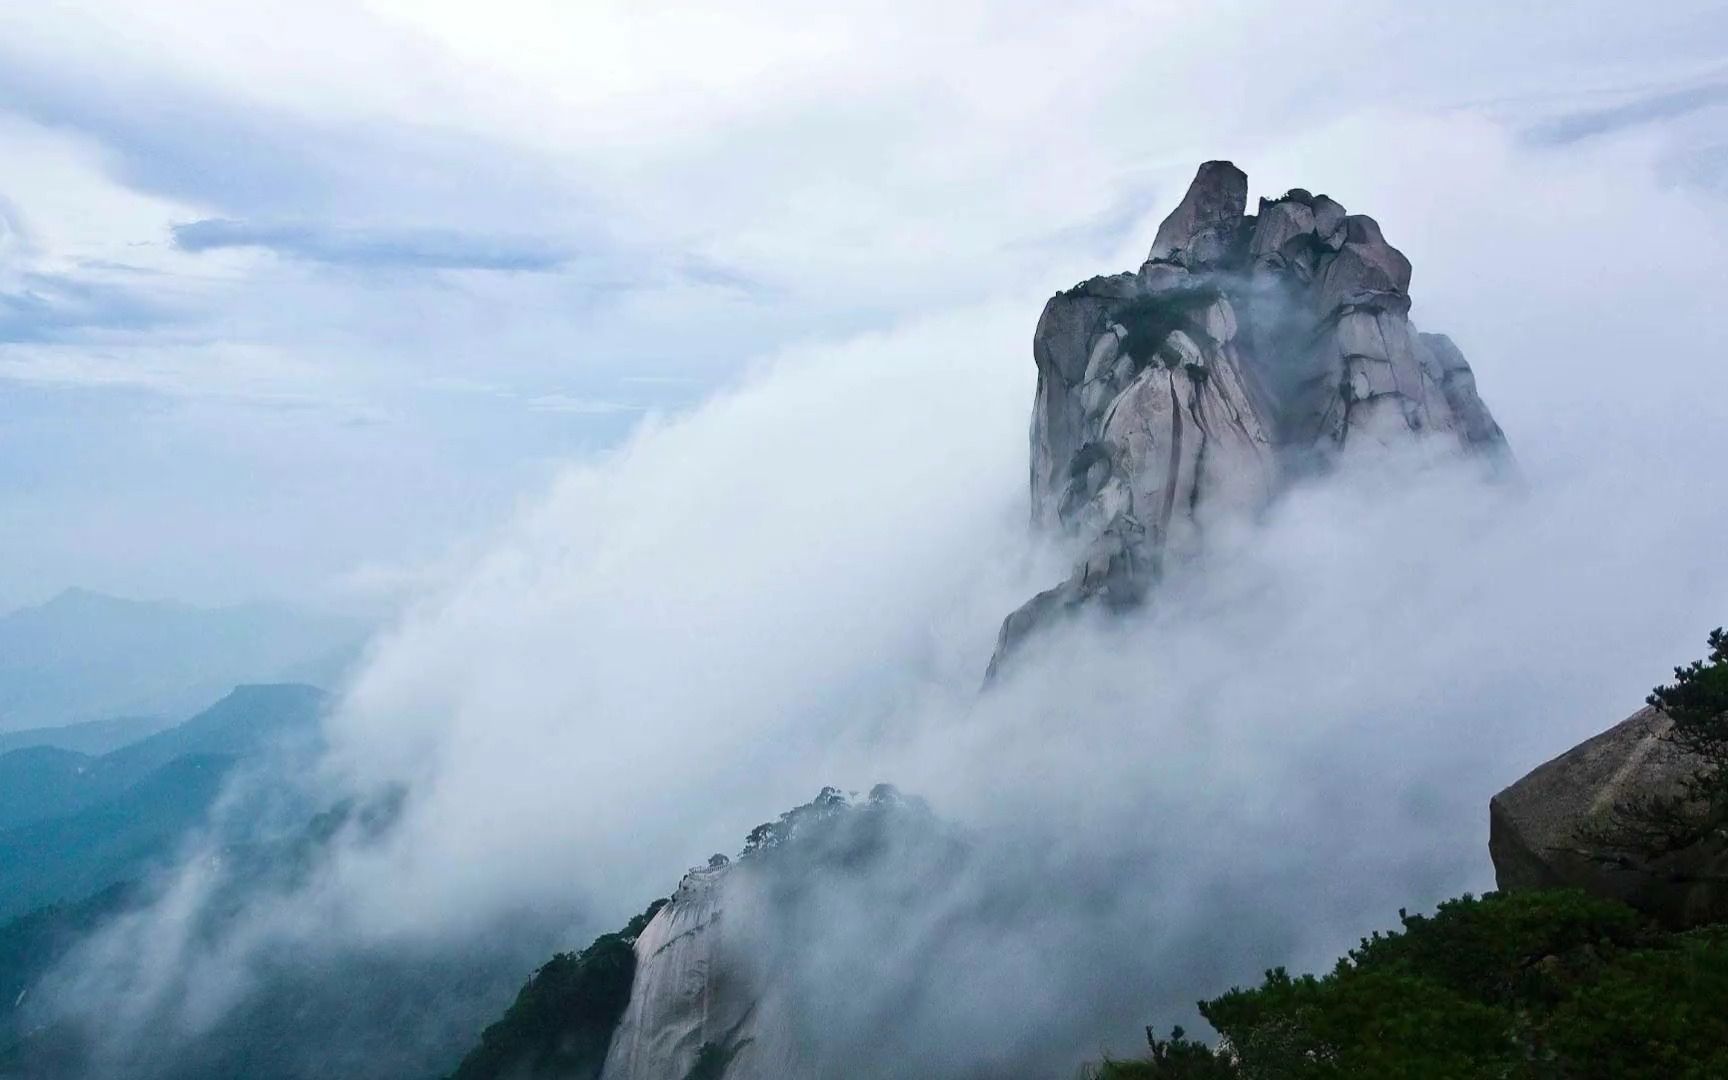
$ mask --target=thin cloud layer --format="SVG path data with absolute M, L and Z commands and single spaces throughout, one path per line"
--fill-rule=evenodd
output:
M 553 270 L 571 258 L 569 252 L 530 238 L 477 236 L 429 230 L 376 231 L 334 229 L 310 225 L 261 223 L 223 219 L 204 219 L 171 227 L 175 245 L 192 253 L 239 247 L 263 248 L 287 256 L 348 266 L 521 271 L 535 272 Z

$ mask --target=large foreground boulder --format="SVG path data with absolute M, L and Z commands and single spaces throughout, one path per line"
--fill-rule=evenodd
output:
M 1697 772 L 1701 763 L 1664 737 L 1672 721 L 1649 707 L 1537 768 L 1495 796 L 1490 803 L 1490 849 L 1499 888 L 1506 891 L 1572 886 L 1624 902 L 1675 927 L 1728 920 L 1728 849 L 1707 841 L 1654 857 L 1617 840 L 1619 810 L 1678 795 L 1685 780 Z

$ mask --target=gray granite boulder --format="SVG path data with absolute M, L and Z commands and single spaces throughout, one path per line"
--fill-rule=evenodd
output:
M 1490 850 L 1500 890 L 1574 887 L 1622 901 L 1677 927 L 1728 919 L 1728 848 L 1706 841 L 1657 857 L 1627 851 L 1614 842 L 1616 807 L 1680 794 L 1682 782 L 1702 765 L 1664 737 L 1671 721 L 1649 707 L 1542 765 L 1494 796 L 1490 803 Z

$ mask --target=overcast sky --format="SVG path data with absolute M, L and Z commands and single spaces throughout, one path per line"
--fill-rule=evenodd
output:
M 1590 175 L 1623 169 L 1679 200 L 1702 245 L 1721 244 L 1728 215 L 1728 20 L 1719 3 L 1608 4 L 931 3 L 874 0 L 826 9 L 805 4 L 410 0 L 111 3 L 89 1 L 0 7 L 0 608 L 37 600 L 67 585 L 210 602 L 276 597 L 335 607 L 375 606 L 415 583 L 546 485 L 558 462 L 604 453 L 652 412 L 682 410 L 781 350 L 893 328 L 989 300 L 1024 297 L 1024 347 L 998 357 L 1021 380 L 1040 298 L 1087 275 L 1134 266 L 1199 159 L 1228 156 L 1246 168 L 1257 195 L 1300 184 L 1375 214 L 1416 263 L 1416 318 L 1459 335 L 1519 452 L 1563 454 L 1564 437 L 1531 443 L 1566 395 L 1548 396 L 1556 373 L 1519 364 L 1515 333 L 1479 287 L 1484 260 L 1547 258 L 1507 244 L 1521 217 L 1544 214 L 1544 192 L 1504 191 L 1505 215 L 1447 213 L 1452 190 L 1490 207 L 1482 185 L 1536 175 L 1588 199 Z M 1600 206 L 1600 240 L 1553 273 L 1601 272 L 1653 227 L 1636 206 Z
M 1003 1015 L 1059 1053 L 1065 987 L 1110 989 L 1112 1006 L 1065 1029 L 1087 1053 L 1170 1012 L 1127 985 L 1148 973 L 1177 1006 L 1278 963 L 1312 969 L 1407 906 L 1486 887 L 1485 801 L 1524 770 L 1624 716 L 1728 609 L 1721 434 L 1728 426 L 1728 17 L 1718 3 L 979 3 L 723 4 L 264 0 L 254 3 L 0 6 L 0 603 L 28 602 L 68 585 L 213 602 L 262 596 L 357 609 L 415 594 L 331 717 L 318 797 L 411 791 L 387 839 L 336 847 L 331 867 L 206 939 L 185 912 L 230 901 L 196 847 L 161 904 L 94 947 L 72 998 L 107 1032 L 246 993 L 255 957 L 412 938 L 471 941 L 519 910 L 579 911 L 570 945 L 618 924 L 690 866 L 819 788 L 895 781 L 1008 851 L 1048 850 L 1109 871 L 1110 918 L 1037 879 L 1036 918 L 988 943 L 1026 978 L 973 978 L 979 1039 L 1000 1040 Z M 1094 274 L 1136 268 L 1199 161 L 1236 160 L 1257 196 L 1302 186 L 1374 216 L 1414 264 L 1412 320 L 1458 341 L 1527 481 L 1511 490 L 1400 471 L 1302 487 L 1127 624 L 1067 623 L 998 694 L 977 692 L 1002 617 L 1072 564 L 1028 540 L 1025 497 L 1032 330 L 1046 296 Z M 1251 909 L 1259 928 L 1221 951 L 1218 913 Z M 1041 962 L 1051 941 L 1066 955 L 1067 983 Z

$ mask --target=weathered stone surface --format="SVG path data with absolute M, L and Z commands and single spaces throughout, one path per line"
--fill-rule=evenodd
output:
M 1537 768 L 1492 798 L 1490 805 L 1490 851 L 1500 889 L 1511 890 L 1571 886 L 1623 901 L 1676 927 L 1728 919 L 1728 851 L 1719 845 L 1699 845 L 1662 858 L 1622 860 L 1599 840 L 1615 806 L 1651 796 L 1672 796 L 1700 764 L 1662 736 L 1671 722 L 1649 707 Z
M 1453 416 L 1455 429 L 1466 442 L 1480 451 L 1495 456 L 1504 455 L 1506 446 L 1504 434 L 1477 392 L 1474 374 L 1455 344 L 1443 333 L 1423 333 L 1418 335 L 1419 347 L 1427 351 L 1433 370 L 1437 372 L 1442 393 Z
M 1409 309 L 1408 291 L 1412 269 L 1407 258 L 1385 241 L 1377 222 L 1365 215 L 1350 215 L 1344 219 L 1346 239 L 1341 249 L 1331 259 L 1319 277 L 1315 308 L 1323 315 L 1348 304 L 1376 306 L 1402 314 Z
M 1031 493 L 1034 522 L 1070 534 L 1079 558 L 1069 579 L 1036 598 L 1004 624 L 998 656 L 1047 619 L 1095 597 L 1113 607 L 1136 604 L 1168 568 L 1200 551 L 1207 530 L 1260 513 L 1287 480 L 1345 455 L 1384 453 L 1417 439 L 1438 450 L 1505 457 L 1505 443 L 1461 354 L 1441 335 L 1418 335 L 1408 319 L 1411 266 L 1370 216 L 1348 214 L 1337 201 L 1296 188 L 1245 218 L 1246 176 L 1227 161 L 1204 163 L 1180 204 L 1162 223 L 1148 261 L 1136 273 L 1094 278 L 1048 301 L 1033 338 L 1038 384 L 1031 434 Z
M 1317 341 L 1314 367 L 1328 376 L 1337 373 L 1342 389 L 1342 408 L 1326 411 L 1324 421 L 1314 433 L 1343 450 L 1372 433 L 1374 445 L 1385 446 L 1407 435 L 1447 434 L 1467 449 L 1477 449 L 1479 444 L 1463 435 L 1450 398 L 1445 392 L 1445 371 L 1431 347 L 1422 342 L 1403 314 L 1376 307 L 1344 307 L 1325 327 Z
M 859 1005 L 849 984 L 834 982 L 817 951 L 835 946 L 831 920 L 835 911 L 870 912 L 902 900 L 906 887 L 935 887 L 963 864 L 966 846 L 933 816 L 921 800 L 904 797 L 889 785 L 877 785 L 863 799 L 825 787 L 816 799 L 753 831 L 740 858 L 691 870 L 636 941 L 637 966 L 626 1011 L 614 1032 L 601 1080 L 680 1080 L 697 1075 L 737 1080 L 898 1075 L 857 1057 L 861 1042 L 882 1030 L 882 1017 L 865 1007 L 843 1017 L 842 1010 Z
M 1190 276 L 1185 268 L 1173 263 L 1153 261 L 1149 260 L 1142 265 L 1139 275 L 1140 293 L 1149 295 L 1176 289 L 1189 282 Z
M 1208 338 L 1212 346 L 1220 346 L 1228 343 L 1234 339 L 1239 329 L 1234 307 L 1221 297 L 1191 317 L 1190 324 Z
M 693 1065 L 700 1047 L 743 1018 L 745 1010 L 737 1004 L 715 1017 L 708 1007 L 712 995 L 700 994 L 721 963 L 720 885 L 731 867 L 692 870 L 681 882 L 673 898 L 646 927 L 635 944 L 638 966 L 629 1004 L 614 1036 L 603 1075 L 618 1080 L 686 1074 Z
M 637 969 L 628 1006 L 613 1036 L 601 1080 L 659 1080 L 690 1075 L 704 1046 L 714 1046 L 731 1060 L 724 1074 L 732 1080 L 798 1075 L 796 1054 L 783 1009 L 760 1007 L 764 996 L 747 955 L 753 944 L 736 938 L 734 928 L 748 917 L 738 906 L 747 902 L 748 891 L 726 888 L 736 863 L 693 869 L 636 941 Z
M 1250 256 L 1258 260 L 1279 253 L 1290 240 L 1312 236 L 1316 229 L 1315 214 L 1309 205 L 1291 198 L 1274 202 L 1262 199 L 1249 249 Z
M 1247 175 L 1228 161 L 1210 161 L 1201 165 L 1183 200 L 1161 224 L 1149 254 L 1149 260 L 1176 260 L 1190 266 L 1210 263 L 1225 255 L 1245 210 L 1247 194 Z
M 1270 497 L 1275 469 L 1269 438 L 1236 381 L 1233 365 L 1222 364 L 1215 370 L 1200 367 L 1199 350 L 1180 331 L 1171 338 L 1185 342 L 1195 358 L 1174 366 L 1148 368 L 1121 396 L 1105 422 L 1104 440 L 1115 456 L 1115 472 L 1123 477 L 1127 504 L 1116 514 L 1132 514 L 1144 531 L 1144 539 L 1154 560 L 1197 554 L 1205 526 L 1224 517 L 1253 512 Z
M 1346 212 L 1343 206 L 1325 195 L 1321 195 L 1314 200 L 1311 207 L 1314 215 L 1316 234 L 1335 250 L 1343 244 L 1345 237 L 1339 232 L 1344 223 Z M 1336 243 L 1331 242 L 1336 236 Z

